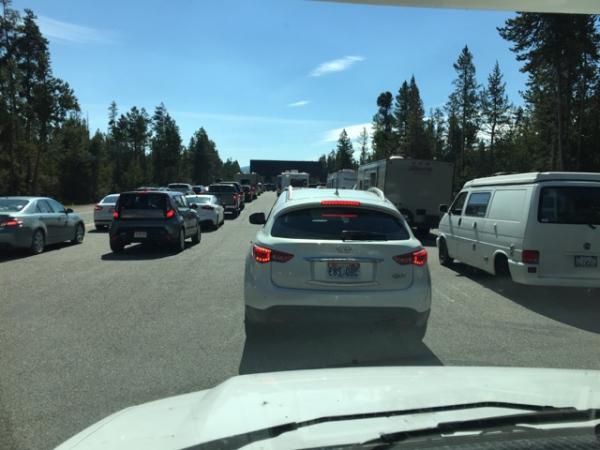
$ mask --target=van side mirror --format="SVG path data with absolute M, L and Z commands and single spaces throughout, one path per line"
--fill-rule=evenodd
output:
M 260 225 L 264 225 L 266 222 L 266 218 L 264 213 L 262 212 L 258 212 L 260 213 L 254 213 L 249 216 L 249 221 L 251 224 Z
M 446 204 L 441 204 L 439 207 L 440 214 L 441 213 L 447 213 L 448 211 L 448 205 Z

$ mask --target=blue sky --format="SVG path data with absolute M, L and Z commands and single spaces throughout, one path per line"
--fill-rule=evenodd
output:
M 496 60 L 501 64 L 511 101 L 521 103 L 519 91 L 524 89 L 525 79 L 507 43 L 500 38 L 496 30 L 510 14 L 498 12 L 391 7 L 290 0 L 217 0 L 143 1 L 18 0 L 12 3 L 16 9 L 31 8 L 39 17 L 40 27 L 49 40 L 55 75 L 69 82 L 74 89 L 84 114 L 89 115 L 91 129 L 106 129 L 108 104 L 115 99 L 121 113 L 133 106 L 144 107 L 150 112 L 162 101 L 178 123 L 184 143 L 188 143 L 193 132 L 202 125 L 217 145 L 222 158 L 233 157 L 245 166 L 251 158 L 270 159 L 314 159 L 333 148 L 340 128 L 347 127 L 353 136 L 371 120 L 376 108 L 375 100 L 381 91 L 388 90 L 395 94 L 403 80 L 415 75 L 427 111 L 446 102 L 455 73 L 452 65 L 465 43 L 473 51 L 480 84 L 485 81 Z

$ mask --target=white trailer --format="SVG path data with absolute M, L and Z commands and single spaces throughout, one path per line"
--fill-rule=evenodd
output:
M 284 190 L 291 186 L 295 188 L 304 188 L 308 187 L 309 183 L 309 174 L 305 172 L 299 172 L 295 170 L 282 172 L 277 179 L 277 193 L 278 195 Z
M 329 174 L 327 180 L 327 188 L 352 189 L 356 186 L 357 182 L 357 174 L 355 170 L 349 169 L 343 169 Z
M 452 163 L 430 160 L 406 159 L 400 156 L 393 156 L 388 159 L 376 161 L 360 166 L 358 170 L 358 188 L 365 190 L 371 187 L 377 187 L 384 191 L 385 196 L 402 212 L 410 225 L 423 231 L 437 227 L 441 216 L 439 209 L 441 204 L 447 204 L 452 197 L 452 191 L 454 168 Z

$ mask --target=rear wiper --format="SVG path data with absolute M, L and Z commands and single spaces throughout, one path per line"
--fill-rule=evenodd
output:
M 535 415 L 547 412 L 572 413 L 582 413 L 587 412 L 586 420 L 591 420 L 589 411 L 595 412 L 599 410 L 580 411 L 573 408 L 560 408 L 552 406 L 491 401 L 479 402 L 400 410 L 394 410 L 366 413 L 326 416 L 299 422 L 291 422 L 217 439 L 187 447 L 181 450 L 237 449 L 255 442 L 275 438 L 283 434 L 302 428 L 330 422 L 335 422 L 370 419 L 449 411 L 485 408 L 500 408 L 533 411 Z M 379 442 L 386 434 L 373 441 Z M 507 418 L 516 416 L 503 416 Z M 386 440 L 381 442 L 387 444 Z
M 363 442 L 359 446 L 370 446 L 371 450 L 388 448 L 400 442 L 424 438 L 438 437 L 444 435 L 450 435 L 457 432 L 474 432 L 495 429 L 508 428 L 521 429 L 516 427 L 520 425 L 533 425 L 578 422 L 586 422 L 600 419 L 600 409 L 591 409 L 579 410 L 571 407 L 565 408 L 552 407 L 533 412 L 466 420 L 462 421 L 443 422 L 434 427 L 383 434 L 374 439 Z
M 367 231 L 363 231 L 343 230 L 341 234 L 341 238 L 343 241 L 350 240 L 359 241 L 361 240 L 386 241 L 388 236 L 382 233 Z
M 586 224 L 592 229 L 595 230 L 596 228 L 597 227 L 590 223 Z

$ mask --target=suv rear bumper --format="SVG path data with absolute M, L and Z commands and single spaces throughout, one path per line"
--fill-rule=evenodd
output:
M 171 242 L 176 241 L 179 237 L 180 226 L 148 227 L 150 226 L 122 226 L 118 227 L 112 226 L 110 233 L 110 238 L 113 240 L 117 240 L 122 243 L 141 242 Z M 135 237 L 135 232 L 146 232 L 146 237 Z

